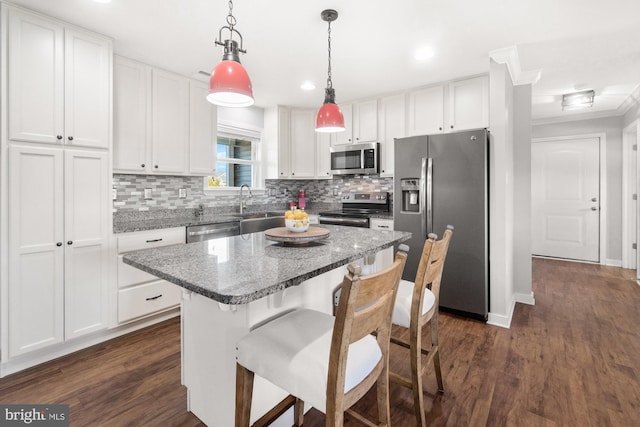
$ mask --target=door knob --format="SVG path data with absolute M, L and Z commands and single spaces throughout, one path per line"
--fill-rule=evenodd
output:
M 592 206 L 591 209 L 592 211 L 596 211 L 598 208 L 594 206 Z
M 594 196 L 591 200 L 592 202 L 596 202 L 597 200 L 596 196 L 595 198 Z

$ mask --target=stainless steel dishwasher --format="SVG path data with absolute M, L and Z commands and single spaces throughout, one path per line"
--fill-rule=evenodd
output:
M 232 221 L 230 222 L 215 223 L 193 226 L 187 226 L 186 231 L 186 243 L 198 242 L 223 237 L 234 236 L 240 234 L 240 221 Z

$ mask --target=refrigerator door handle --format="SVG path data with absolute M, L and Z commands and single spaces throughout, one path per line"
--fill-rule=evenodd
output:
M 426 166 L 426 186 L 425 191 L 426 213 L 426 229 L 427 233 L 433 233 L 433 167 L 433 158 L 428 158 Z
M 420 199 L 421 225 L 421 233 L 423 238 L 426 238 L 428 233 L 432 232 L 432 199 L 431 195 L 432 185 L 432 158 L 422 158 L 421 167 L 421 180 L 420 178 L 421 186 L 420 191 L 421 195 Z

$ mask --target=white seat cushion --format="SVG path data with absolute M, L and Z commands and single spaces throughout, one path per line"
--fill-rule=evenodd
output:
M 325 413 L 328 367 L 334 320 L 333 316 L 313 310 L 300 309 L 276 319 L 252 331 L 237 343 L 237 361 L 241 365 Z M 345 385 L 345 392 L 350 390 L 370 374 L 382 357 L 381 351 L 375 337 L 369 335 L 351 344 L 348 352 Z
M 413 295 L 414 283 L 409 281 L 401 280 L 399 285 L 393 313 L 392 323 L 406 328 L 410 327 L 411 304 Z M 429 289 L 425 289 L 425 292 L 423 301 L 422 314 L 427 312 L 435 305 L 435 296 Z

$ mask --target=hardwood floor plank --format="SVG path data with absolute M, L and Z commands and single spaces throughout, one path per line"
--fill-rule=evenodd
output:
M 517 303 L 510 330 L 444 313 L 439 314 L 440 348 L 445 394 L 438 394 L 434 371 L 429 370 L 424 380 L 428 426 L 637 426 L 640 415 L 640 291 L 631 270 L 595 265 L 533 258 L 535 307 Z M 72 426 L 170 426 L 203 427 L 203 423 L 186 409 L 186 390 L 180 383 L 180 319 L 173 319 L 75 353 L 28 370 L 0 379 L 0 403 L 69 403 Z M 390 391 L 392 426 L 415 426 L 411 390 L 392 383 Z M 408 375 L 408 352 L 393 345 L 390 364 L 392 371 Z M 376 418 L 376 399 L 372 390 L 355 407 L 370 418 Z M 305 416 L 305 427 L 324 426 L 324 415 L 313 409 Z M 348 420 L 344 426 L 356 426 Z M 424 339 L 429 340 L 427 328 Z

